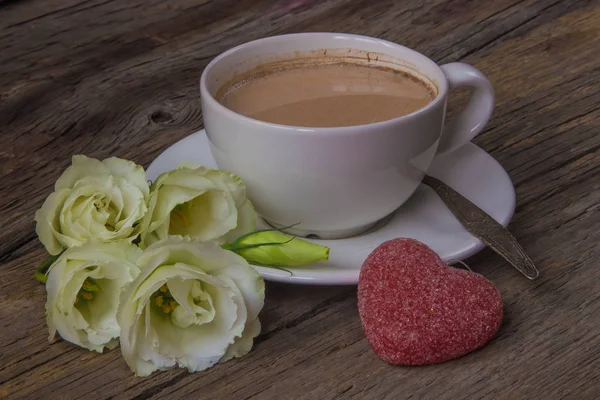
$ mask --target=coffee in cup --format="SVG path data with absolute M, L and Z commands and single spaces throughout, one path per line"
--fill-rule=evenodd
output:
M 311 127 L 339 127 L 369 124 L 393 119 L 417 111 L 431 102 L 435 97 L 435 89 L 414 75 L 388 67 L 336 61 L 330 58 L 298 60 L 262 65 L 237 77 L 220 88 L 216 95 L 217 100 L 223 105 L 236 113 L 265 122 L 285 125 Z

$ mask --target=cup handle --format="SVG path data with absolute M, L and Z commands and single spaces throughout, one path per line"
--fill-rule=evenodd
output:
M 441 68 L 445 74 L 448 81 L 450 90 L 460 87 L 472 87 L 474 90 L 466 106 L 461 113 L 454 117 L 443 129 L 437 154 L 452 152 L 465 144 L 475 137 L 480 132 L 490 119 L 494 106 L 495 97 L 493 88 L 489 80 L 476 68 L 468 64 L 456 62 L 442 65 Z

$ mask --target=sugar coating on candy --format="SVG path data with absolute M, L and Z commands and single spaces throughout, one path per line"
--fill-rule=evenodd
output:
M 500 294 L 490 281 L 478 274 L 447 266 L 433 250 L 416 240 L 400 238 L 385 242 L 373 251 L 363 264 L 358 283 L 358 306 L 362 325 L 369 343 L 375 352 L 384 360 L 391 364 L 418 365 L 438 363 L 462 356 L 482 346 L 490 340 L 500 327 L 503 315 L 503 302 Z

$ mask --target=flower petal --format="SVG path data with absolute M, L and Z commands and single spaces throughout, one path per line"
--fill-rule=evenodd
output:
M 58 254 L 63 250 L 65 243 L 59 239 L 64 239 L 58 233 L 60 229 L 60 221 L 59 217 L 63 205 L 70 192 L 70 189 L 63 189 L 50 194 L 40 209 L 35 213 L 36 228 L 36 232 L 40 240 L 50 254 L 54 255 Z
M 234 201 L 229 193 L 216 190 L 209 190 L 189 201 L 171 216 L 169 233 L 175 235 L 190 236 L 205 241 L 215 240 L 231 231 L 237 225 L 237 212 Z
M 108 175 L 109 171 L 103 163 L 99 160 L 82 155 L 74 155 L 72 158 L 72 163 L 63 173 L 58 179 L 55 184 L 55 190 L 58 191 L 58 190 L 72 188 L 81 179 L 85 177 Z
M 227 349 L 227 351 L 220 361 L 220 362 L 224 362 L 229 360 L 233 358 L 241 357 L 249 353 L 253 345 L 254 338 L 259 335 L 261 330 L 261 326 L 260 322 L 258 318 L 254 319 L 256 320 L 251 321 L 247 324 L 243 333 L 241 337 L 237 338 L 233 344 Z
M 143 167 L 131 161 L 114 157 L 112 157 L 101 161 L 107 168 L 113 176 L 120 177 L 136 186 L 143 194 L 145 199 L 147 199 L 149 194 L 149 187 Z
M 237 224 L 236 228 L 228 232 L 225 238 L 225 243 L 230 243 L 239 237 L 252 232 L 256 229 L 256 222 L 257 218 L 255 210 L 251 202 L 247 198 L 238 209 L 238 217 Z

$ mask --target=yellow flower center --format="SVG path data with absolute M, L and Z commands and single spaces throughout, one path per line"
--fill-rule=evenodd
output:
M 86 301 L 90 301 L 94 299 L 96 292 L 100 291 L 100 287 L 95 281 L 94 279 L 88 277 L 83 283 L 77 295 L 75 301 L 75 305 L 82 299 Z
M 179 305 L 173 297 L 170 292 L 166 284 L 164 284 L 151 296 L 151 300 L 154 305 L 165 314 L 169 314 L 175 310 Z

